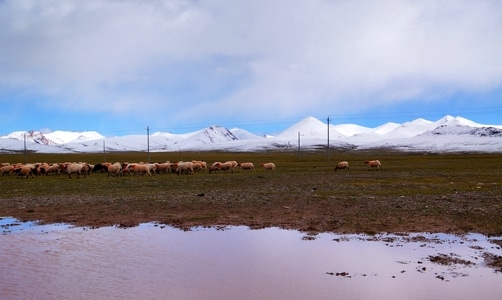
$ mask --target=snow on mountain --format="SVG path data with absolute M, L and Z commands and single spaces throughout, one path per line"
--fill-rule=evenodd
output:
M 191 141 L 195 141 L 203 143 L 219 143 L 229 141 L 234 141 L 239 139 L 235 135 L 227 129 L 223 127 L 219 126 L 211 126 L 198 132 L 191 136 L 186 140 Z
M 395 138 L 401 138 L 412 137 L 423 133 L 436 127 L 435 123 L 421 118 L 419 118 L 409 122 L 405 122 L 386 134 Z
M 305 139 L 327 139 L 327 125 L 316 118 L 310 116 L 303 119 L 274 137 L 281 139 L 288 139 L 297 138 L 299 133 Z M 330 125 L 330 138 L 340 138 L 345 136 L 338 131 L 333 125 Z
M 238 128 L 229 129 L 231 130 L 229 131 L 239 140 L 246 140 L 263 138 L 263 137 L 256 135 L 246 130 Z
M 384 135 L 389 133 L 390 132 L 391 132 L 400 126 L 400 124 L 391 122 L 389 122 L 375 128 L 373 131 L 373 133 L 380 135 Z
M 25 142 L 30 142 L 34 143 L 47 145 L 56 144 L 58 144 L 48 139 L 47 138 L 42 132 L 30 130 L 31 131 L 19 131 L 13 132 L 6 136 L 5 138 L 21 140 L 24 142 L 25 139 L 27 141 Z
M 31 151 L 47 153 L 119 151 L 181 151 L 207 151 L 216 150 L 239 151 L 286 150 L 296 149 L 300 138 L 302 148 L 316 148 L 326 145 L 328 126 L 317 118 L 309 116 L 294 124 L 276 136 L 258 136 L 243 129 L 235 128 L 229 130 L 224 127 L 214 125 L 198 131 L 181 134 L 158 132 L 149 135 L 130 135 L 106 138 L 94 131 L 78 132 L 55 131 L 48 133 L 37 131 L 19 131 L 0 137 L 0 152 L 22 151 L 26 140 L 26 147 Z M 369 128 L 354 124 L 329 124 L 330 147 L 361 149 L 390 148 L 407 151 L 448 152 L 470 151 L 487 152 L 502 152 L 502 125 L 482 125 L 461 117 L 446 116 L 434 122 L 419 118 L 415 120 L 401 124 L 389 122 L 375 128 Z
M 44 134 L 45 137 L 56 144 L 62 144 L 81 141 L 81 142 L 100 139 L 104 139 L 105 137 L 95 131 L 76 132 L 60 131 L 59 130 Z
M 73 142 L 86 141 L 106 138 L 95 131 L 78 132 L 60 131 L 56 131 L 48 133 L 43 133 L 40 131 L 35 131 L 31 130 L 29 131 L 17 131 L 10 134 L 2 138 L 16 139 L 24 141 L 25 137 L 27 142 L 32 142 L 40 144 L 49 145 L 58 145 Z
M 336 125 L 333 125 L 333 127 L 336 131 L 337 132 L 344 136 L 351 136 L 363 134 L 368 134 L 374 132 L 374 130 L 370 128 L 362 126 L 355 124 L 340 124 Z

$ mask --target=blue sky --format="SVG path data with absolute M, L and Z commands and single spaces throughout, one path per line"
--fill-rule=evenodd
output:
M 161 131 L 183 133 L 198 130 L 213 125 L 242 128 L 255 133 L 277 133 L 310 115 L 325 121 L 329 115 L 332 123 L 353 123 L 374 128 L 389 121 L 399 123 L 421 118 L 434 121 L 446 115 L 460 116 L 482 124 L 502 125 L 502 1 L 326 1 L 322 0 L 240 1 L 210 0 L 206 1 L 72 0 L 37 1 L 33 0 L 0 0 L 0 125 L 0 135 L 22 130 L 40 130 L 97 131 L 106 136 L 145 133 L 148 126 L 152 132 Z

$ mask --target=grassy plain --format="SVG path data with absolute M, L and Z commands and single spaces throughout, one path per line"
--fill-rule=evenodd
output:
M 394 152 L 382 149 L 369 152 L 332 150 L 329 162 L 326 151 L 298 152 L 258 152 L 254 153 L 214 152 L 150 153 L 151 162 L 203 160 L 208 162 L 232 160 L 253 162 L 257 168 L 255 172 L 239 170 L 233 173 L 210 174 L 206 171 L 190 175 L 159 174 L 152 176 L 139 176 L 109 177 L 102 173 L 95 173 L 85 178 L 71 179 L 65 176 L 37 176 L 33 179 L 21 179 L 14 176 L 0 176 L 0 216 L 11 216 L 24 220 L 38 220 L 42 222 L 62 222 L 85 226 L 134 226 L 140 223 L 153 221 L 182 228 L 194 226 L 247 225 L 254 229 L 273 226 L 312 232 L 364 233 L 395 232 L 439 232 L 458 233 L 477 232 L 489 235 L 502 235 L 502 154 L 467 153 L 457 154 L 425 154 Z M 94 164 L 105 161 L 137 162 L 149 160 L 146 152 L 99 154 L 43 154 L 29 153 L 26 157 L 27 162 L 45 162 L 84 161 Z M 0 154 L 0 162 L 24 162 L 25 156 L 21 154 Z M 368 170 L 364 164 L 366 159 L 380 159 L 383 170 Z M 259 168 L 260 163 L 274 161 L 277 166 L 277 172 L 268 172 Z M 333 170 L 335 163 L 346 159 L 351 165 L 350 171 Z

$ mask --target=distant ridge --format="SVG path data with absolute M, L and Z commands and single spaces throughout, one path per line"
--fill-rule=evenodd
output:
M 239 151 L 287 150 L 295 149 L 300 141 L 303 148 L 326 146 L 328 125 L 314 117 L 308 116 L 275 136 L 259 136 L 239 128 L 228 129 L 221 126 L 215 125 L 193 132 L 178 134 L 159 132 L 151 134 L 147 139 L 146 135 L 128 135 L 116 137 L 105 137 L 96 131 L 72 132 L 59 130 L 46 133 L 39 131 L 18 131 L 0 137 L 0 152 L 6 153 L 23 150 L 25 138 L 28 150 L 46 153 L 121 151 L 146 151 L 148 146 L 150 151 L 209 151 L 216 150 Z M 362 149 L 393 148 L 405 151 L 448 152 L 468 151 L 489 152 L 502 152 L 502 125 L 483 125 L 461 117 L 453 117 L 448 115 L 436 121 L 430 121 L 420 118 L 400 124 L 389 122 L 375 128 L 370 128 L 354 124 L 329 124 L 330 146 L 354 149 Z

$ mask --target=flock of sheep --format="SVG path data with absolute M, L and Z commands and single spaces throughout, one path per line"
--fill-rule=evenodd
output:
M 57 175 L 62 174 L 66 175 L 70 178 L 90 175 L 91 172 L 102 172 L 115 177 L 127 175 L 149 175 L 167 173 L 172 173 L 180 175 L 191 175 L 198 171 L 203 171 L 208 170 L 209 173 L 220 172 L 232 172 L 237 169 L 255 171 L 254 163 L 250 162 L 237 163 L 236 161 L 216 162 L 209 165 L 206 162 L 193 160 L 194 161 L 186 162 L 181 161 L 172 163 L 168 161 L 163 163 L 123 163 L 117 162 L 113 163 L 105 162 L 94 165 L 84 162 L 75 162 L 55 163 L 51 164 L 45 163 L 23 164 L 19 163 L 15 164 L 4 163 L 0 164 L 0 172 L 2 175 L 17 175 L 17 177 L 26 178 L 33 177 L 36 175 Z M 261 166 L 264 170 L 276 171 L 276 167 L 274 163 L 262 163 Z
M 202 171 L 208 171 L 209 173 L 222 172 L 233 172 L 238 169 L 244 170 L 255 171 L 255 165 L 251 162 L 247 162 L 239 163 L 235 161 L 215 162 L 209 165 L 203 161 L 194 160 L 189 162 L 180 161 L 172 163 L 168 161 L 163 163 L 123 163 L 117 162 L 113 163 L 105 162 L 94 165 L 84 162 L 75 162 L 55 163 L 51 164 L 45 163 L 23 164 L 19 163 L 15 164 L 4 163 L 0 164 L 0 172 L 2 175 L 17 175 L 17 177 L 26 178 L 33 177 L 36 175 L 57 175 L 62 174 L 66 175 L 70 178 L 75 177 L 86 176 L 93 172 L 102 172 L 115 177 L 127 175 L 133 175 L 137 176 L 142 175 L 165 174 L 171 173 L 181 175 L 190 175 Z M 381 169 L 381 164 L 379 160 L 370 160 L 365 162 L 368 168 Z M 334 170 L 344 169 L 348 171 L 350 169 L 348 161 L 341 161 L 336 164 Z M 264 170 L 271 171 L 276 171 L 276 165 L 272 162 L 267 163 L 262 163 L 261 166 Z
M 380 161 L 378 160 L 369 160 L 364 162 L 370 169 L 373 168 L 380 170 L 382 166 Z M 348 171 L 350 169 L 349 164 L 347 161 L 342 161 L 337 163 L 334 169 L 336 171 L 339 169 L 344 169 Z

